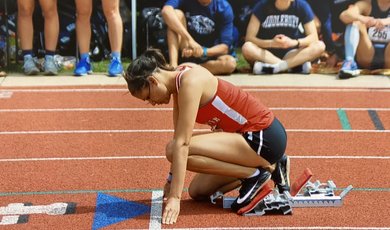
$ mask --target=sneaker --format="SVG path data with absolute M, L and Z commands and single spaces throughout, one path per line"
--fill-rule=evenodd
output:
M 359 70 L 356 62 L 352 60 L 347 60 L 343 62 L 341 69 L 338 75 L 339 78 L 342 79 L 346 79 L 358 76 L 360 74 L 360 70 Z
M 28 55 L 24 56 L 24 61 L 23 70 L 26 76 L 27 75 L 35 75 L 39 73 L 40 72 L 38 67 L 37 66 L 37 61 L 32 56 Z
M 290 161 L 288 156 L 284 154 L 282 158 L 276 163 L 276 166 L 274 172 L 272 173 L 272 177 L 271 177 L 278 189 L 280 194 L 284 193 L 286 191 L 290 192 L 290 181 L 289 177 L 290 171 Z
M 263 66 L 264 63 L 260 62 L 261 61 L 257 61 L 254 63 L 253 70 L 253 74 L 257 75 L 262 74 L 264 74 L 264 72 L 262 72 Z
M 274 67 L 270 64 L 265 63 L 258 61 L 257 60 L 254 64 L 253 69 L 253 74 L 257 75 L 264 74 L 273 74 L 274 72 Z
M 55 56 L 45 56 L 44 66 L 44 74 L 47 75 L 57 75 L 58 73 L 58 68 L 55 62 L 54 57 Z
M 111 77 L 115 77 L 122 74 L 123 72 L 123 67 L 121 62 L 119 58 L 112 58 L 108 70 L 108 75 Z
M 251 203 L 252 199 L 260 192 L 262 187 L 271 179 L 271 175 L 268 171 L 259 168 L 260 173 L 256 176 L 249 178 L 243 179 L 242 182 L 241 187 L 239 191 L 239 195 L 234 201 L 231 206 L 232 210 L 236 212 L 237 212 Z M 253 208 L 252 209 L 258 204 L 252 204 Z M 261 199 L 256 203 L 258 203 L 263 199 Z
M 90 62 L 89 58 L 84 58 L 82 59 L 78 62 L 74 71 L 74 75 L 77 76 L 84 76 L 92 73 L 92 66 Z
M 290 70 L 289 72 L 294 73 L 310 74 L 311 72 L 312 67 L 311 62 L 308 61 L 306 62 L 301 65 L 295 67 Z

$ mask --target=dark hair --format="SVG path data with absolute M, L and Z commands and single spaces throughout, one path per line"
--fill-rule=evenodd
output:
M 157 72 L 161 69 L 173 71 L 175 69 L 167 63 L 163 55 L 160 50 L 156 49 L 148 49 L 141 55 L 134 60 L 128 67 L 124 76 L 128 86 L 130 93 L 133 94 L 136 92 L 149 85 L 147 78 L 148 76 L 152 75 L 153 72 L 157 71 Z

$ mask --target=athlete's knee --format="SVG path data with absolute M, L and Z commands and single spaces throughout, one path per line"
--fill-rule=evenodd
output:
M 222 60 L 222 68 L 225 73 L 225 74 L 229 74 L 233 73 L 236 68 L 237 65 L 236 62 L 235 58 L 229 55 L 230 56 L 228 56 Z
M 188 190 L 189 196 L 194 200 L 199 201 L 203 201 L 209 199 L 209 198 L 208 194 L 204 194 L 197 184 L 192 182 L 191 183 Z
M 18 7 L 18 13 L 19 17 L 32 17 L 34 11 L 34 7 L 31 6 L 27 4 L 26 5 L 24 4 L 19 4 Z
M 255 48 L 255 44 L 254 44 L 251 42 L 248 41 L 244 43 L 242 47 L 242 54 L 245 59 L 249 61 L 252 61 L 253 57 L 252 53 L 253 53 Z
M 319 40 L 312 43 L 311 43 L 309 47 L 311 51 L 310 53 L 311 59 L 314 59 L 318 57 L 325 51 L 326 47 L 324 42 Z
M 166 146 L 166 157 L 169 162 L 172 162 L 173 150 L 173 141 L 170 141 Z

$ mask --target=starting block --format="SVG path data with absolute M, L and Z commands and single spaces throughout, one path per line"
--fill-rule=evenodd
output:
M 275 189 L 260 202 L 251 212 L 244 214 L 245 216 L 262 215 L 269 213 L 273 213 L 292 214 L 292 208 L 307 207 L 337 207 L 342 205 L 343 199 L 352 189 L 352 185 L 350 185 L 341 192 L 339 196 L 335 195 L 336 186 L 334 182 L 330 180 L 326 183 L 322 183 L 319 181 L 309 182 L 313 175 L 308 167 L 303 173 L 291 186 L 291 192 L 286 191 L 281 194 Z M 221 192 L 217 192 L 210 197 L 212 203 L 216 204 L 216 199 L 221 198 L 223 199 L 223 208 L 230 208 L 235 199 L 234 197 L 225 197 Z

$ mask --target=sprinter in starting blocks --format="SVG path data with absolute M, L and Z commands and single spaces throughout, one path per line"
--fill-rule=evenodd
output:
M 342 206 L 343 198 L 352 190 L 353 186 L 351 184 L 338 195 L 336 195 L 335 190 L 337 189 L 335 183 L 330 180 L 326 183 L 322 183 L 318 180 L 314 182 L 309 181 L 313 175 L 310 169 L 307 168 L 299 178 L 292 184 L 290 192 L 286 191 L 280 194 L 276 188 L 271 192 L 250 212 L 242 214 L 246 216 L 261 215 L 268 213 L 273 213 L 292 214 L 292 208 L 307 207 L 335 207 Z M 233 197 L 225 197 L 221 192 L 217 192 L 210 197 L 211 202 L 215 204 L 217 199 L 223 199 L 223 208 L 230 208 L 235 198 Z

